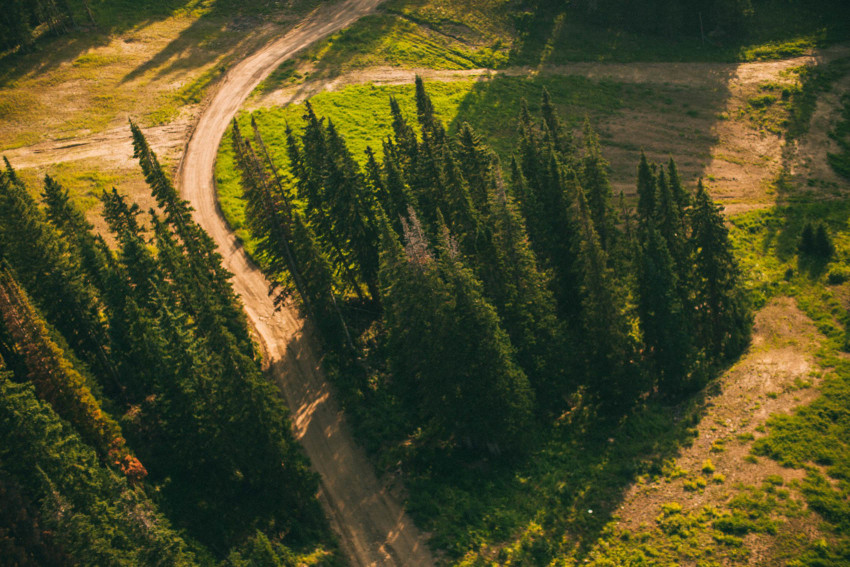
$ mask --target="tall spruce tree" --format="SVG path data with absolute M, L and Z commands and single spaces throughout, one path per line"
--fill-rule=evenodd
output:
M 579 171 L 579 179 L 588 201 L 592 218 L 602 247 L 609 255 L 614 253 L 614 249 L 617 243 L 619 220 L 613 204 L 613 192 L 607 173 L 608 163 L 602 155 L 597 135 L 592 129 L 589 119 L 585 118 L 584 127 L 584 154 L 581 159 Z
M 559 398 L 575 385 L 577 377 L 568 373 L 571 362 L 571 353 L 556 315 L 557 309 L 554 297 L 550 289 L 550 275 L 539 269 L 536 258 L 529 244 L 523 219 L 512 197 L 507 193 L 501 179 L 489 191 L 488 222 L 492 227 L 492 253 L 477 260 L 479 264 L 490 264 L 493 277 L 486 287 L 487 294 L 492 300 L 517 351 L 516 360 L 525 371 L 540 403 L 551 409 L 557 407 Z
M 413 213 L 406 225 L 406 250 L 401 247 L 387 223 L 382 235 L 382 279 L 392 366 L 398 379 L 408 384 L 409 399 L 418 401 L 423 417 L 436 421 L 459 441 L 488 447 L 492 450 L 519 448 L 530 419 L 532 396 L 524 372 L 513 362 L 513 350 L 507 335 L 501 327 L 495 309 L 484 299 L 480 284 L 462 263 L 453 245 L 447 240 L 443 243 L 439 260 L 433 255 L 417 217 Z
M 637 212 L 638 224 L 642 226 L 653 221 L 656 209 L 656 175 L 646 158 L 645 154 L 642 151 L 637 171 L 637 195 L 638 199 L 637 208 Z
M 166 564 L 181 567 L 197 565 L 198 561 L 185 542 L 141 489 L 132 488 L 115 473 L 100 465 L 94 450 L 85 444 L 73 430 L 69 423 L 59 418 L 47 404 L 37 399 L 30 385 L 17 384 L 4 377 L 0 382 L 0 472 L 13 478 L 29 502 L 40 502 L 41 526 L 70 558 L 72 564 L 113 566 Z
M 159 163 L 156 154 L 152 151 L 139 127 L 130 122 L 133 141 L 134 157 L 138 159 L 146 181 L 159 207 L 164 211 L 166 223 L 171 227 L 185 252 L 186 261 L 195 282 L 192 292 L 201 295 L 205 295 L 212 304 L 211 309 L 215 311 L 217 323 L 224 324 L 239 341 L 243 348 L 252 348 L 252 342 L 245 317 L 230 283 L 231 274 L 221 265 L 221 257 L 213 240 L 194 220 L 192 216 L 193 210 L 187 201 L 181 198 Z M 200 303 L 204 298 L 197 297 Z
M 665 394 L 675 397 L 687 391 L 694 384 L 688 383 L 688 372 L 692 364 L 694 351 L 691 330 L 688 319 L 681 301 L 674 260 L 668 250 L 666 241 L 655 227 L 650 226 L 644 230 L 638 273 L 638 310 L 645 348 L 650 367 L 657 379 L 658 390 Z
M 106 332 L 101 315 L 101 305 L 82 267 L 82 259 L 48 220 L 7 162 L 6 172 L 0 172 L 0 252 L 14 270 L 21 284 L 52 326 L 61 332 L 77 356 L 90 365 L 101 379 L 108 380 L 113 373 L 107 350 Z
M 624 313 L 622 291 L 617 285 L 606 255 L 600 244 L 583 190 L 578 185 L 575 212 L 579 235 L 577 242 L 577 263 L 580 280 L 582 335 L 582 350 L 585 354 L 585 369 L 589 388 L 604 405 L 620 407 L 631 402 L 642 387 L 634 369 L 629 363 L 633 359 L 634 349 L 629 334 L 629 325 Z
M 146 470 L 127 448 L 118 423 L 102 410 L 100 401 L 93 394 L 83 377 L 66 358 L 62 350 L 50 337 L 47 327 L 15 280 L 9 268 L 3 264 L 0 268 L 0 319 L 2 323 L 2 333 L 9 342 L 0 346 L 7 361 L 15 357 L 21 358 L 20 373 L 35 385 L 37 396 L 49 403 L 58 415 L 72 423 L 83 439 L 97 450 L 103 462 L 121 472 L 133 483 L 137 483 L 147 475 Z
M 698 330 L 701 344 L 705 345 L 710 357 L 723 359 L 738 355 L 749 341 L 752 323 L 746 295 L 741 282 L 739 268 L 733 255 L 727 229 L 719 208 L 708 194 L 700 180 L 690 215 L 691 235 L 691 247 L 694 253 L 693 281 Z

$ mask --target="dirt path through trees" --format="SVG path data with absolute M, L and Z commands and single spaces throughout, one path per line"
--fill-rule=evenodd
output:
M 227 74 L 199 118 L 178 171 L 177 186 L 195 208 L 197 220 L 218 243 L 225 265 L 234 275 L 233 284 L 266 351 L 271 370 L 281 386 L 292 411 L 297 434 L 315 470 L 321 475 L 322 498 L 349 561 L 354 566 L 380 565 L 427 566 L 435 564 L 424 537 L 407 517 L 398 501 L 377 478 L 369 462 L 350 434 L 317 360 L 311 334 L 305 331 L 303 321 L 291 310 L 275 311 L 264 275 L 247 257 L 242 247 L 228 227 L 218 207 L 214 182 L 214 165 L 220 141 L 231 119 L 254 88 L 283 61 L 311 43 L 350 24 L 376 7 L 380 0 L 348 0 L 329 8 L 317 10 L 298 27 L 237 64 Z

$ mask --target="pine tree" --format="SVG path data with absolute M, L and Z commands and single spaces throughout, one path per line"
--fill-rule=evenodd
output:
M 550 275 L 540 270 L 527 238 L 524 221 L 515 203 L 500 180 L 490 192 L 488 208 L 491 212 L 487 223 L 492 226 L 492 254 L 478 258 L 478 264 L 491 264 L 492 279 L 485 287 L 499 313 L 508 334 L 517 351 L 516 360 L 525 371 L 540 403 L 552 408 L 558 404 L 558 398 L 574 385 L 576 377 L 569 374 L 570 354 L 556 315 L 557 311 L 555 300 L 550 288 Z
M 35 385 L 38 396 L 50 404 L 57 414 L 72 423 L 84 440 L 97 449 L 102 460 L 122 473 L 133 483 L 141 481 L 148 473 L 128 449 L 118 424 L 102 410 L 101 405 L 86 384 L 84 379 L 65 358 L 63 352 L 50 337 L 46 325 L 36 312 L 6 266 L 0 268 L 0 316 L 4 332 L 11 340 L 15 355 L 20 356 L 28 379 Z
M 493 152 L 485 146 L 469 124 L 464 122 L 457 136 L 456 155 L 465 179 L 468 183 L 470 195 L 476 208 L 485 215 L 488 202 L 488 197 L 492 184 L 492 173 L 496 165 L 497 158 Z
M 543 120 L 543 124 L 548 136 L 552 141 L 554 147 L 568 160 L 574 152 L 572 133 L 568 130 L 564 128 L 559 119 L 552 103 L 550 94 L 547 88 L 543 87 L 541 110 Z
M 602 248 L 591 218 L 588 204 L 580 185 L 577 189 L 576 222 L 579 232 L 577 243 L 577 264 L 580 284 L 582 341 L 587 379 L 591 390 L 604 404 L 616 407 L 630 403 L 641 389 L 633 368 L 628 364 L 633 357 L 633 348 L 628 332 L 628 323 L 622 310 L 625 303 L 617 286 L 605 252 Z
M 150 148 L 141 130 L 131 122 L 134 151 L 134 157 L 138 159 L 147 183 L 158 205 L 165 212 L 165 219 L 177 236 L 195 283 L 194 292 L 212 297 L 215 304 L 214 309 L 219 315 L 218 320 L 228 328 L 246 349 L 251 349 L 253 345 L 247 325 L 247 320 L 229 281 L 232 276 L 221 264 L 221 257 L 213 240 L 194 220 L 192 216 L 193 210 L 187 201 L 181 198 L 161 167 L 155 154 Z
M 367 189 L 360 169 L 348 150 L 343 139 L 329 120 L 326 134 L 328 151 L 324 182 L 326 190 L 325 197 L 328 203 L 328 213 L 334 220 L 334 226 L 342 240 L 352 252 L 352 256 L 358 267 L 361 278 L 369 290 L 370 297 L 376 302 L 380 299 L 377 283 L 378 259 L 375 211 L 377 204 L 373 196 Z
M 728 236 L 728 232 L 719 208 L 708 195 L 700 180 L 691 214 L 691 247 L 694 251 L 695 262 L 693 276 L 699 341 L 713 358 L 727 359 L 740 353 L 749 341 L 752 319 L 740 278 L 739 268 L 734 258 Z
M 409 178 L 415 168 L 415 165 L 418 158 L 419 146 L 416 134 L 403 115 L 397 100 L 391 96 L 389 101 L 392 120 L 392 126 L 394 134 L 394 145 L 398 150 L 399 165 L 404 173 Z
M 644 153 L 641 151 L 641 156 L 637 171 L 637 193 L 638 199 L 637 210 L 638 224 L 642 226 L 653 221 L 656 208 L 656 176 L 654 170 L 649 164 Z
M 589 119 L 586 118 L 584 126 L 584 142 L 585 150 L 581 160 L 579 175 L 581 185 L 585 192 L 594 224 L 602 247 L 608 254 L 612 254 L 617 243 L 618 231 L 617 227 L 619 220 L 613 205 L 613 193 L 607 172 L 608 162 L 603 158 L 596 133 L 592 129 Z
M 677 167 L 672 157 L 671 157 L 668 163 L 668 178 L 670 186 L 678 207 L 680 216 L 684 216 L 686 209 L 692 205 L 692 199 L 690 193 L 683 186 L 679 175 Z
M 73 564 L 88 565 L 141 565 L 164 564 L 185 567 L 199 564 L 185 542 L 141 489 L 132 489 L 115 473 L 100 465 L 94 450 L 83 443 L 68 423 L 58 417 L 47 404 L 36 399 L 31 385 L 16 384 L 5 378 L 0 380 L 0 461 L 4 472 L 16 480 L 26 498 L 32 502 L 40 502 L 41 525 L 70 558 Z
M 107 266 L 107 258 L 111 253 L 102 237 L 94 234 L 94 227 L 86 220 L 85 216 L 71 201 L 68 191 L 50 177 L 46 176 L 42 197 L 47 208 L 46 213 L 47 218 L 62 234 L 67 242 L 75 246 L 82 262 L 82 267 L 91 282 L 102 292 L 105 284 L 104 279 Z
M 507 334 L 502 328 L 496 311 L 484 297 L 481 285 L 447 241 L 439 262 L 440 272 L 447 285 L 451 301 L 441 306 L 441 318 L 445 321 L 442 356 L 443 363 L 453 368 L 453 385 L 457 392 L 455 399 L 448 400 L 448 418 L 453 421 L 452 429 L 462 438 L 469 438 L 475 445 L 484 445 L 497 452 L 502 448 L 519 449 L 527 438 L 534 400 L 526 375 L 514 360 L 514 349 Z
M 638 278 L 638 309 L 642 334 L 651 368 L 657 377 L 658 388 L 661 392 L 675 397 L 688 390 L 687 375 L 693 359 L 692 335 L 680 297 L 674 261 L 667 248 L 666 242 L 657 229 L 651 226 L 645 229 L 641 249 Z
M 672 186 L 668 181 L 663 168 L 658 173 L 656 184 L 656 206 L 653 224 L 657 229 L 666 242 L 666 246 L 673 259 L 675 268 L 679 278 L 685 281 L 690 271 L 688 258 L 687 235 L 686 223 Z
M 532 398 L 525 375 L 513 361 L 512 348 L 493 308 L 484 298 L 480 286 L 469 269 L 463 266 L 450 240 L 445 240 L 439 261 L 432 252 L 414 212 L 406 224 L 406 249 L 402 248 L 387 222 L 382 232 L 381 278 L 392 367 L 396 378 L 403 382 L 409 403 L 417 403 L 423 418 L 439 423 L 459 440 L 492 448 L 518 448 L 530 418 Z
M 301 148 L 289 130 L 287 135 L 292 172 L 297 180 L 296 184 L 298 197 L 306 199 L 308 218 L 312 228 L 326 250 L 340 282 L 344 282 L 358 297 L 361 301 L 365 300 L 361 287 L 362 282 L 355 263 L 354 254 L 349 245 L 347 229 L 342 219 L 336 218 L 331 210 L 332 206 L 342 209 L 357 210 L 359 205 L 342 201 L 348 196 L 341 196 L 349 190 L 328 187 L 330 173 L 334 173 L 337 178 L 343 174 L 339 171 L 328 172 L 329 165 L 333 165 L 328 156 L 330 151 L 325 128 L 322 121 L 315 114 L 310 103 L 306 102 L 304 119 L 306 123 L 301 139 Z M 334 191 L 334 195 L 329 194 L 328 191 Z
M 466 254 L 474 254 L 481 251 L 487 228 L 482 225 L 480 209 L 476 208 L 470 195 L 469 186 L 462 171 L 462 166 L 448 148 L 444 146 L 441 169 L 443 178 L 441 182 L 444 196 L 436 215 L 440 217 L 445 214 L 452 230 L 458 237 Z
M 401 231 L 401 219 L 407 215 L 408 206 L 418 210 L 418 206 L 405 180 L 404 174 L 398 162 L 398 153 L 390 140 L 385 140 L 384 145 L 384 158 L 382 164 L 383 173 L 385 181 L 386 199 L 384 203 L 384 209 L 397 233 Z
M 101 317 L 101 306 L 82 268 L 82 260 L 59 232 L 51 225 L 7 162 L 7 170 L 0 174 L 0 252 L 14 270 L 19 281 L 50 324 L 60 331 L 76 355 L 91 366 L 98 376 L 105 379 L 111 375 L 111 365 L 106 352 L 106 333 Z
M 544 144 L 531 128 L 530 117 L 521 118 L 521 135 L 513 178 L 515 183 L 519 182 L 520 186 L 514 187 L 513 192 L 518 195 L 524 215 L 528 223 L 528 230 L 534 252 L 544 267 L 553 269 L 552 287 L 561 317 L 569 321 L 575 319 L 578 313 L 578 283 L 576 269 L 576 247 L 577 229 L 570 211 L 574 200 L 576 180 L 567 171 L 550 148 Z

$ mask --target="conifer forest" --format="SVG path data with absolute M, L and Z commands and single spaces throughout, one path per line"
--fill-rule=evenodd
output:
M 304 566 L 850 566 L 850 71 L 850 9 L 840 0 L 637 0 L 0 0 L 0 503 L 0 567 L 105 566 L 299 567 Z

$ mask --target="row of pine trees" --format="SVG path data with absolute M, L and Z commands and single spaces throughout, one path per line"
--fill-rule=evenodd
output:
M 384 140 L 381 159 L 368 148 L 362 169 L 331 121 L 319 118 L 306 102 L 303 132 L 285 131 L 290 171 L 275 165 L 254 120 L 248 137 L 234 120 L 232 142 L 244 192 L 248 228 L 257 242 L 256 254 L 276 283 L 279 302 L 292 295 L 315 322 L 328 349 L 362 360 L 363 346 L 377 333 L 390 378 L 387 388 L 400 400 L 415 426 L 427 428 L 444 441 L 497 452 L 522 447 L 536 424 L 578 402 L 618 413 L 648 395 L 675 401 L 703 386 L 719 364 L 740 353 L 749 340 L 751 317 L 722 215 L 700 183 L 693 193 L 683 186 L 673 161 L 662 167 L 642 159 L 637 169 L 637 207 L 615 200 L 596 134 L 586 122 L 580 142 L 562 125 L 545 91 L 541 119 L 536 121 L 524 106 L 519 119 L 519 138 L 505 175 L 498 159 L 466 123 L 452 136 L 439 121 L 421 80 L 416 79 L 416 124 L 405 119 L 396 100 L 390 99 L 393 133 Z M 364 312 L 374 320 L 369 332 L 362 334 Z
M 178 195 L 138 128 L 132 125 L 135 154 L 159 208 L 146 215 L 114 189 L 101 195 L 111 245 L 95 231 L 56 180 L 46 177 L 39 204 L 9 164 L 0 174 L 0 509 L 0 558 L 12 565 L 289 565 L 294 558 L 286 546 L 307 547 L 327 542 L 327 530 L 315 497 L 317 481 L 291 435 L 287 412 L 276 388 L 262 374 L 247 323 L 211 238 L 192 220 L 191 209 Z

